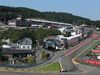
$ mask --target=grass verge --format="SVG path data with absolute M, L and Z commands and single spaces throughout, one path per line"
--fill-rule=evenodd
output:
M 48 65 L 43 66 L 43 67 L 36 68 L 34 69 L 35 68 L 31 69 L 35 72 L 59 72 L 61 70 L 60 63 L 59 62 L 56 62 L 52 63 Z

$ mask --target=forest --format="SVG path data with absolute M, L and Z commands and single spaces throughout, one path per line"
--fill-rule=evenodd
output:
M 90 19 L 83 17 L 74 15 L 70 13 L 65 12 L 67 13 L 63 12 L 48 12 L 50 11 L 46 12 L 43 12 L 33 9 L 22 7 L 14 7 L 4 6 L 0 6 L 0 21 L 4 21 L 5 19 L 5 23 L 6 22 L 11 19 L 16 18 L 20 15 L 24 18 L 33 18 L 38 19 L 36 18 L 41 19 L 43 19 L 53 21 L 60 22 L 69 23 L 73 24 L 80 25 L 84 23 L 88 25 L 95 25 L 99 27 L 100 21 L 98 20 L 99 21 L 94 21 Z

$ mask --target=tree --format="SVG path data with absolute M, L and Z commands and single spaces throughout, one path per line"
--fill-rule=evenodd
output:
M 11 41 L 16 43 L 18 40 L 22 40 L 24 38 L 28 37 L 32 39 L 33 43 L 33 46 L 35 42 L 35 38 L 34 31 L 29 29 L 23 29 L 21 30 L 13 29 L 12 28 L 7 30 L 5 32 L 4 30 L 1 34 L 0 32 L 0 39 L 4 39 L 4 38 L 8 39 L 8 37 Z
M 20 7 L 16 7 L 18 8 L 14 7 L 0 6 L 0 21 L 3 21 L 4 19 L 4 14 L 5 16 L 5 20 L 7 21 L 14 18 L 18 17 L 18 15 L 22 15 L 22 17 L 27 18 L 39 18 L 48 20 L 53 21 L 62 22 L 67 23 L 71 23 L 72 25 L 73 22 L 81 24 L 83 23 L 90 24 L 91 23 L 90 19 L 89 19 L 82 17 L 73 15 L 73 14 L 61 12 L 42 12 L 32 9 Z
M 47 59 L 47 53 L 44 51 L 42 51 L 42 59 Z
M 70 37 L 71 36 L 71 32 L 66 32 L 66 34 L 63 34 L 67 37 Z
M 48 36 L 52 36 L 61 35 L 61 32 L 59 30 L 53 29 L 48 29 L 47 32 Z
M 31 56 L 26 58 L 26 62 L 30 63 L 31 64 L 36 63 L 36 61 L 34 57 Z
M 61 35 L 61 32 L 59 30 L 53 29 L 47 29 L 39 28 L 35 31 L 36 37 L 37 40 L 47 38 L 45 37 L 52 36 Z
M 61 35 L 61 32 L 59 30 L 53 29 L 48 29 L 38 28 L 35 32 L 35 38 L 37 41 L 39 46 L 41 41 L 42 42 L 44 38 L 49 37 L 47 36 L 52 36 Z
M 46 36 L 47 38 L 48 33 L 47 35 L 47 30 L 42 28 L 38 28 L 35 32 L 36 37 L 35 35 L 35 37 L 37 40 L 44 39 Z

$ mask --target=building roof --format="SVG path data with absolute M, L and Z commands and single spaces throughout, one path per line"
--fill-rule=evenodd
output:
M 34 21 L 47 23 L 60 24 L 68 26 L 71 26 L 72 24 L 59 22 L 50 21 L 46 20 L 34 19 L 26 19 L 29 20 Z
M 46 42 L 46 40 L 51 39 L 56 39 L 56 36 L 49 36 L 42 41 Z
M 80 34 L 79 34 L 72 36 L 66 38 L 69 40 L 70 40 L 74 38 L 80 37 Z
M 24 38 L 23 40 L 19 41 L 19 44 L 24 45 L 32 45 L 32 40 L 29 38 Z

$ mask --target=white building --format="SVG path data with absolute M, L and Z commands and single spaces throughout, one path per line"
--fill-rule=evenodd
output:
M 3 44 L 4 43 L 9 44 L 11 43 L 10 39 L 2 39 Z
M 2 45 L 2 48 L 8 49 L 12 47 L 9 45 Z
M 69 27 L 64 27 L 57 29 L 59 30 L 63 33 L 65 34 L 67 32 L 73 32 L 74 31 L 73 26 L 67 26 Z
M 16 27 L 16 20 L 14 18 L 13 20 L 9 20 L 8 23 L 8 27 Z
M 39 25 L 46 26 L 48 27 L 49 25 L 49 27 L 53 25 L 54 26 L 59 27 L 57 28 L 61 27 L 59 28 L 64 27 L 72 26 L 72 24 L 59 22 L 50 21 L 41 19 L 27 19 L 27 21 L 30 21 L 34 23 L 31 23 L 37 25 L 35 24 Z
M 2 48 L 6 48 L 18 50 L 31 50 L 32 48 L 32 40 L 29 38 L 25 38 L 21 40 L 20 40 L 16 43 L 11 43 L 9 39 L 6 40 L 4 39 L 1 41 L 5 43 L 4 44 L 3 43 Z
M 29 38 L 24 38 L 23 40 L 19 41 L 18 40 L 18 45 L 19 49 L 26 50 L 31 50 L 32 48 L 32 40 Z
M 71 46 L 75 45 L 79 42 L 79 38 L 82 36 L 79 34 L 75 35 L 68 37 L 64 37 L 63 35 L 59 35 L 55 38 L 57 39 L 62 43 L 60 44 L 64 44 L 64 41 L 66 44 L 66 41 L 68 45 Z

